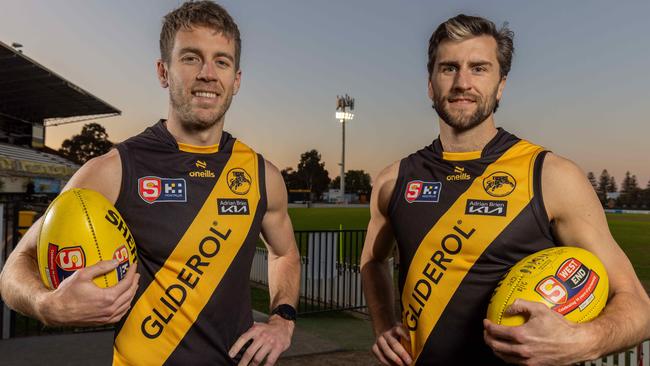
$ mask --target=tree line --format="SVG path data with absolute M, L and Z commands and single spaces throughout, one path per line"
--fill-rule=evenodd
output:
M 608 208 L 639 209 L 650 209 L 650 181 L 648 181 L 645 188 L 641 188 L 639 184 L 636 176 L 627 171 L 619 189 L 618 188 L 614 177 L 608 173 L 607 169 L 604 169 L 597 180 L 593 172 L 588 172 L 587 176 L 603 207 Z
M 614 178 L 605 168 L 597 179 L 593 172 L 588 172 L 587 176 L 603 207 L 608 208 L 643 209 L 650 209 L 650 180 L 645 187 L 641 189 L 636 176 L 627 171 L 619 189 Z M 322 200 L 324 192 L 331 188 L 337 190 L 340 186 L 340 176 L 331 179 L 319 152 L 314 149 L 301 153 L 296 170 L 289 166 L 281 171 L 284 180 L 288 190 L 309 191 L 311 201 L 318 201 Z M 96 123 L 85 124 L 81 133 L 63 141 L 59 154 L 80 165 L 94 157 L 104 154 L 112 148 L 113 144 L 109 139 L 104 127 Z M 363 170 L 348 170 L 345 174 L 345 192 L 369 196 L 372 189 L 370 175 Z

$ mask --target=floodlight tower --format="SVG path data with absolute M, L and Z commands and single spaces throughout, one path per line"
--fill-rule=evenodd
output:
M 345 192 L 345 122 L 353 119 L 354 115 L 351 111 L 354 111 L 354 99 L 346 94 L 343 96 L 337 96 L 336 111 L 335 117 L 341 123 L 342 129 L 342 151 L 340 167 L 341 167 L 340 174 L 340 180 L 341 202 L 345 204 L 346 203 Z M 348 107 L 350 111 L 347 111 Z

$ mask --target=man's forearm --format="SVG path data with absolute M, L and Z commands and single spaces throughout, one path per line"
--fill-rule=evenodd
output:
M 48 291 L 43 284 L 40 278 L 36 259 L 25 253 L 18 253 L 10 257 L 6 264 L 0 277 L 0 290 L 4 302 L 12 309 L 30 317 L 37 319 L 44 322 L 40 313 L 39 306 L 39 299 Z
M 300 261 L 296 250 L 284 256 L 273 256 L 269 254 L 269 282 L 270 304 L 270 310 L 281 304 L 289 304 L 295 307 L 297 306 L 299 292 L 300 278 Z
M 395 314 L 394 287 L 390 273 L 391 269 L 388 262 L 368 261 L 361 269 L 364 292 L 373 324 L 375 335 L 392 328 L 396 323 Z
M 650 305 L 645 301 L 635 294 L 622 292 L 611 297 L 603 312 L 595 319 L 591 322 L 586 324 L 583 330 L 587 337 L 591 336 L 595 338 L 593 342 L 584 342 L 588 347 L 588 358 L 593 359 L 607 355 L 615 352 L 624 350 L 637 344 L 646 339 L 650 339 Z

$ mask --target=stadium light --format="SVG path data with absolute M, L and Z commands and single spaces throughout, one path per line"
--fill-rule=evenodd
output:
M 345 192 L 345 122 L 354 119 L 354 113 L 345 110 L 349 108 L 350 111 L 354 110 L 354 99 L 346 94 L 343 96 L 337 96 L 335 118 L 340 121 L 342 128 L 342 151 L 340 167 L 341 167 L 340 174 L 340 181 L 341 203 L 346 203 Z

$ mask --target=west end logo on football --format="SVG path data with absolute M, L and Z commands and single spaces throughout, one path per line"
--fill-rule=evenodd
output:
M 599 276 L 575 258 L 569 258 L 561 265 L 554 276 L 548 276 L 537 284 L 535 291 L 547 301 L 554 305 L 552 309 L 560 314 L 565 315 L 578 308 L 582 310 L 593 301 L 595 297 L 593 293 L 599 281 Z
M 146 202 L 150 204 L 161 202 L 187 202 L 187 185 L 185 179 L 181 178 L 163 178 L 152 176 L 138 178 L 138 191 L 141 198 Z
M 61 281 L 70 276 L 76 271 L 85 267 L 85 255 L 81 246 L 68 247 L 59 249 L 57 245 L 50 243 L 48 246 L 48 274 L 54 288 L 58 287 Z
M 411 181 L 407 184 L 405 194 L 405 198 L 408 203 L 419 202 L 429 202 L 434 203 L 439 202 L 440 195 L 442 184 L 441 182 L 426 182 L 418 180 L 414 180 L 416 181 Z

